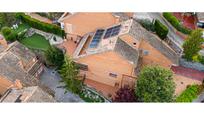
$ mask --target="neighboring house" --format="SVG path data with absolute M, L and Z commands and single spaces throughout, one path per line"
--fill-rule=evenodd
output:
M 133 87 L 135 82 L 136 77 L 140 70 L 142 66 L 149 65 L 160 65 L 165 67 L 170 68 L 172 64 L 178 64 L 179 57 L 168 45 L 163 42 L 155 35 L 151 33 L 146 30 L 139 24 L 135 20 L 127 18 L 123 18 L 119 23 L 108 26 L 104 28 L 98 28 L 95 32 L 86 34 L 78 45 L 74 52 L 72 57 L 75 61 L 81 65 L 81 75 L 86 77 L 85 83 L 90 86 L 102 93 L 107 97 L 113 97 L 116 91 L 121 87 L 128 85 Z
M 0 53 L 0 76 L 14 83 L 16 80 L 20 80 L 23 86 L 34 86 L 39 84 L 39 79 L 38 81 L 39 75 L 42 73 L 44 65 L 38 60 L 34 53 L 32 52 L 27 48 L 18 42 L 16 41 L 8 46 L 8 48 L 4 50 L 4 51 Z
M 7 102 L 16 102 L 20 103 L 37 102 L 56 102 L 54 98 L 46 92 L 43 91 L 40 87 L 36 86 L 31 86 L 33 87 L 25 87 L 21 89 L 13 88 L 12 88 L 8 90 L 7 91 L 0 99 L 0 102 L 6 103 Z

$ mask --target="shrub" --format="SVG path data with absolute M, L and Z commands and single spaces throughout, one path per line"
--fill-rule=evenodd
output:
M 201 86 L 197 85 L 190 85 L 192 86 L 187 86 L 186 90 L 185 90 L 176 98 L 176 102 L 192 102 L 196 97 L 197 99 L 197 97 L 199 94 L 201 90 Z
M 22 21 L 23 22 L 34 28 L 47 32 L 55 34 L 63 37 L 65 35 L 64 30 L 62 30 L 59 26 L 55 25 L 42 22 L 36 19 L 29 17 L 31 16 L 26 15 L 23 13 L 18 13 L 17 12 L 16 17 Z
M 168 32 L 168 28 L 164 25 L 158 20 L 155 20 L 154 25 L 155 30 L 157 35 L 163 40 L 167 37 Z
M 145 20 L 138 20 L 138 21 L 143 27 L 149 31 L 155 32 L 154 24 L 149 20 L 147 19 L 143 19 Z
M 64 55 L 62 50 L 57 48 L 58 47 L 52 46 L 51 45 L 48 49 L 48 50 L 45 51 L 45 55 L 47 63 L 47 65 L 51 66 L 60 67 L 64 62 Z
M 16 40 L 17 39 L 17 35 L 11 28 L 7 27 L 3 27 L 1 30 L 2 33 L 6 40 L 7 41 L 12 42 Z
M 163 14 L 164 18 L 169 22 L 172 24 L 170 25 L 172 25 L 179 31 L 185 34 L 190 34 L 191 32 L 191 30 L 187 28 L 180 24 L 179 20 L 174 16 L 173 17 L 172 13 L 168 13 L 166 12 L 164 13 Z
M 124 88 L 120 88 L 116 93 L 116 95 L 114 99 L 113 98 L 113 102 L 136 102 L 136 98 L 134 93 L 134 89 L 132 89 L 128 87 L 122 87 Z

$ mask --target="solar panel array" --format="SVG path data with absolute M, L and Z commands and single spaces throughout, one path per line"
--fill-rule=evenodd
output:
M 107 29 L 107 30 L 104 36 L 104 39 L 114 36 L 118 35 L 120 30 L 121 25 L 119 25 L 112 27 Z
M 98 45 L 103 35 L 104 31 L 104 29 L 101 29 L 97 30 L 91 42 L 89 47 L 92 48 L 96 48 Z

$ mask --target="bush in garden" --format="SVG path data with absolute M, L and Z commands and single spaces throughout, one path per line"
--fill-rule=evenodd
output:
M 30 26 L 37 29 L 47 32 L 55 34 L 63 37 L 65 35 L 64 30 L 62 30 L 59 26 L 55 25 L 42 22 L 36 19 L 29 17 L 31 16 L 26 15 L 23 13 L 18 13 L 17 12 L 16 17 L 22 21 L 22 22 L 26 23 Z
M 124 88 L 120 88 L 116 93 L 116 95 L 114 99 L 113 98 L 113 102 L 136 102 L 136 98 L 134 93 L 134 89 L 132 89 L 128 87 L 122 87 Z
M 168 32 L 168 28 L 164 25 L 158 20 L 155 20 L 154 25 L 155 30 L 157 35 L 163 40 L 167 37 Z
M 7 41 L 12 42 L 16 40 L 17 39 L 17 35 L 11 28 L 7 27 L 3 27 L 1 30 L 2 33 L 6 40 Z
M 163 15 L 166 20 L 172 24 L 170 25 L 172 25 L 179 31 L 185 34 L 190 34 L 191 32 L 191 30 L 187 28 L 180 24 L 179 20 L 174 16 L 173 15 L 172 13 L 164 12 Z
M 176 102 L 192 102 L 196 97 L 197 99 L 197 97 L 199 94 L 201 90 L 201 86 L 197 85 L 190 85 L 192 86 L 187 86 L 186 90 L 185 90 L 176 98 Z
M 45 55 L 47 63 L 47 65 L 52 66 L 54 66 L 58 68 L 59 67 L 62 65 L 63 65 L 64 61 L 64 56 L 63 51 L 54 46 L 50 46 L 48 49 L 48 50 L 45 51 Z

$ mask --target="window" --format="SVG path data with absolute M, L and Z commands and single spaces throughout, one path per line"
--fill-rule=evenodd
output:
M 109 76 L 116 78 L 117 76 L 117 74 L 111 73 L 109 73 Z

